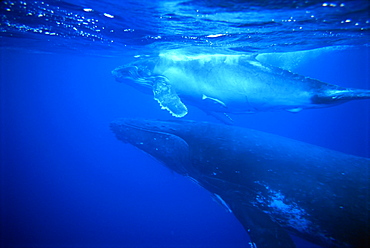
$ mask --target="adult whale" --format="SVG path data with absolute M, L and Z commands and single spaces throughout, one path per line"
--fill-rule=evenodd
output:
M 259 248 L 296 247 L 287 233 L 292 233 L 314 243 L 327 247 L 369 247 L 370 200 L 369 195 L 370 159 L 345 154 L 294 140 L 253 130 L 224 125 L 190 121 L 160 121 L 125 119 L 111 123 L 111 128 L 119 139 L 135 146 L 161 161 L 169 168 L 196 181 L 228 206 L 247 231 L 253 243 Z
M 189 56 L 173 53 L 164 53 L 154 58 L 142 58 L 130 64 L 118 67 L 112 73 L 117 81 L 126 83 L 152 94 L 154 93 L 154 98 L 158 101 L 162 108 L 167 109 L 173 116 L 182 117 L 189 113 L 185 104 L 192 104 L 211 114 L 216 112 L 227 113 L 248 113 L 260 111 L 286 110 L 297 112 L 303 109 L 318 108 L 326 107 L 357 99 L 370 99 L 370 90 L 352 89 L 340 87 L 309 78 L 278 68 L 261 64 L 254 57 L 237 55 L 209 55 Z

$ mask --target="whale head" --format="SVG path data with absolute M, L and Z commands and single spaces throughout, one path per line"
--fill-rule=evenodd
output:
M 189 147 L 186 141 L 180 137 L 167 131 L 167 130 L 176 128 L 176 124 L 158 121 L 131 119 L 121 119 L 111 124 L 111 129 L 116 134 L 117 138 L 138 148 L 149 154 L 166 165 L 169 169 L 173 170 L 182 175 L 187 174 L 187 166 L 190 162 L 189 155 Z M 178 124 L 179 129 L 182 124 Z
M 123 82 L 126 80 L 131 80 L 141 85 L 142 86 L 151 87 L 152 85 L 150 78 L 151 78 L 151 71 L 149 70 L 145 67 L 140 67 L 133 65 L 130 65 L 126 66 L 121 66 L 117 68 L 112 71 L 112 74 L 118 82 Z
M 120 66 L 112 71 L 112 74 L 117 81 L 120 82 L 128 83 L 128 81 L 135 82 L 133 83 L 137 86 L 141 86 L 148 87 L 152 88 L 153 82 L 153 73 L 152 73 L 155 66 L 156 61 L 154 59 L 150 59 L 146 58 L 147 59 L 141 59 L 132 63 L 126 65 Z

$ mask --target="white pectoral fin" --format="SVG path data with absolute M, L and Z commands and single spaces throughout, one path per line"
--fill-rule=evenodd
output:
M 170 84 L 167 78 L 163 76 L 159 76 L 154 80 L 153 87 L 154 99 L 159 103 L 162 109 L 165 109 L 169 111 L 173 116 L 178 117 L 184 117 L 188 112 L 187 108 L 182 102 L 180 98 Z

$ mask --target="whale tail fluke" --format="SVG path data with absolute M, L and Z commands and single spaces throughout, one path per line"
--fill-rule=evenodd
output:
M 353 100 L 370 99 L 370 90 L 358 89 L 350 89 L 343 88 L 339 89 L 333 89 L 327 90 L 322 93 L 317 94 L 312 97 L 312 103 L 317 104 L 337 104 Z

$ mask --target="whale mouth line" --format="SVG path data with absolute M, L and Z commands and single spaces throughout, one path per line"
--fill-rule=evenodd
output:
M 149 125 L 149 123 L 143 123 L 138 124 L 128 123 L 136 120 L 134 119 L 122 119 L 124 120 L 120 120 L 116 123 L 122 125 L 128 128 L 131 128 L 142 131 L 147 132 L 160 134 L 175 135 L 169 132 L 166 132 L 157 130 L 153 130 L 156 128 L 155 126 L 145 127 L 147 125 Z M 144 127 L 143 124 L 145 125 Z M 152 127 L 154 128 L 149 128 Z
M 128 122 L 133 120 L 131 119 L 123 119 L 125 120 L 121 120 L 120 119 L 119 124 L 124 126 L 130 128 L 146 131 L 151 131 L 150 129 L 144 128 L 139 125 L 136 125 Z

